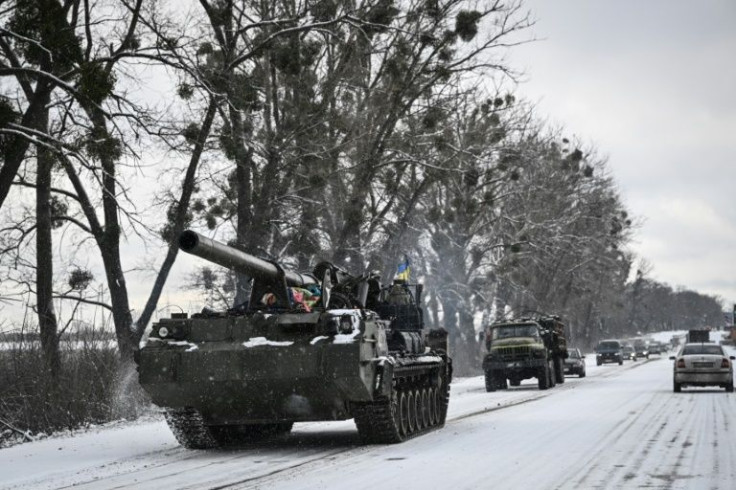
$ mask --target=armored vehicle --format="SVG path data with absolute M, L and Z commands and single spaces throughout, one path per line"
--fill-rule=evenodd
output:
M 558 316 L 542 316 L 533 318 L 524 318 L 492 324 L 487 328 L 484 336 L 487 352 L 483 360 L 486 390 L 490 392 L 507 388 L 507 381 L 512 386 L 518 386 L 523 379 L 537 378 L 539 389 L 544 390 L 564 382 L 564 360 L 568 355 L 564 326 Z
M 220 313 L 207 309 L 191 316 L 176 314 L 155 324 L 138 356 L 140 382 L 155 404 L 165 408 L 167 422 L 180 443 L 187 448 L 212 448 L 289 432 L 295 422 L 344 420 L 354 418 L 361 439 L 368 443 L 395 443 L 445 425 L 452 369 L 447 349 L 447 331 L 431 330 L 425 336 L 421 302 L 422 285 L 397 282 L 385 288 L 373 274 L 354 276 L 328 262 L 319 263 L 311 274 L 302 274 L 284 269 L 280 264 L 261 259 L 188 230 L 179 237 L 180 249 L 253 278 L 249 303 Z

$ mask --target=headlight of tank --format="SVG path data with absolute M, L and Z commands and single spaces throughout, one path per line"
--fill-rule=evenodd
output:
M 348 334 L 352 333 L 354 328 L 353 325 L 353 316 L 345 314 L 341 317 L 339 323 L 339 333 L 344 334 Z
M 178 324 L 170 324 L 168 325 L 162 326 L 155 328 L 154 326 L 155 333 L 159 338 L 164 339 L 171 339 L 180 340 L 186 338 L 188 329 L 184 325 Z

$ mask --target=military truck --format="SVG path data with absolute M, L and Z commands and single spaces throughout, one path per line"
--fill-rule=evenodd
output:
M 484 337 L 487 353 L 484 357 L 483 364 L 486 391 L 490 392 L 507 388 L 507 381 L 512 386 L 518 386 L 523 379 L 538 378 L 538 389 L 544 390 L 564 382 L 564 359 L 568 356 L 564 325 L 557 316 L 540 316 L 532 318 L 523 318 L 491 324 L 486 330 Z
M 249 302 L 227 311 L 204 310 L 190 317 L 182 313 L 157 321 L 137 356 L 140 383 L 156 404 L 165 408 L 166 420 L 177 439 L 184 447 L 199 449 L 231 445 L 290 432 L 295 422 L 355 419 L 360 438 L 366 443 L 395 443 L 443 426 L 446 419 L 452 370 L 447 344 L 447 332 L 441 329 L 425 333 L 421 304 L 422 285 L 399 282 L 386 287 L 372 273 L 355 276 L 328 262 L 319 263 L 311 274 L 291 272 L 275 262 L 261 259 L 188 230 L 179 237 L 180 249 L 253 278 Z
M 710 342 L 710 331 L 706 329 L 690 329 L 687 334 L 687 342 L 691 343 L 704 342 Z

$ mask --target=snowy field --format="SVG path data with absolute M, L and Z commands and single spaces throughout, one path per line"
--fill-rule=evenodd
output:
M 666 355 L 624 364 L 596 366 L 594 356 L 587 355 L 587 378 L 568 377 L 565 384 L 539 392 L 533 379 L 506 391 L 485 393 L 482 377 L 458 379 L 453 383 L 448 422 L 444 428 L 398 445 L 382 446 L 361 446 L 352 422 L 296 424 L 291 435 L 258 445 L 228 450 L 190 451 L 180 448 L 161 419 L 95 429 L 72 437 L 55 437 L 0 450 L 0 488 L 45 489 L 53 488 L 98 489 L 127 488 L 157 489 L 182 488 L 345 489 L 594 489 L 644 488 L 679 489 L 731 489 L 736 481 L 736 436 L 731 425 L 736 408 L 736 397 L 719 389 L 687 389 L 678 395 L 672 392 L 672 366 Z

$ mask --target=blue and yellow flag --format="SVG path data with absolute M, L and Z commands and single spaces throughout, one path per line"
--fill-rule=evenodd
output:
M 398 265 L 396 279 L 406 281 L 404 282 L 409 282 L 410 274 L 410 266 L 411 266 L 409 257 L 406 255 L 404 255 L 404 261 Z

